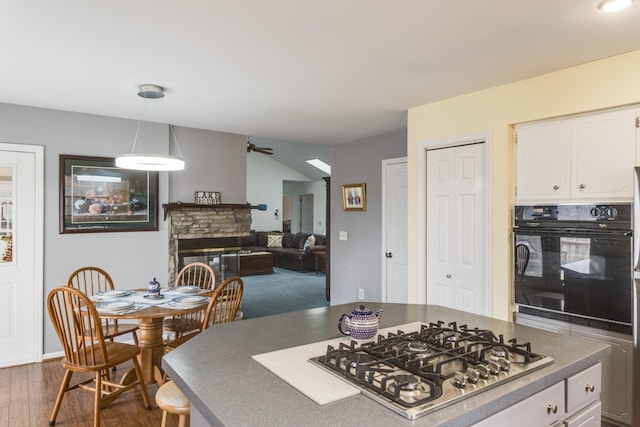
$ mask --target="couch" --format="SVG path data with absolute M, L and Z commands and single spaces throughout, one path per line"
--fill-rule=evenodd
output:
M 315 271 L 315 258 L 314 253 L 327 250 L 325 245 L 326 239 L 324 235 L 300 232 L 296 233 L 280 232 L 269 232 L 252 230 L 249 236 L 240 237 L 238 242 L 243 251 L 257 252 L 262 251 L 271 252 L 274 256 L 274 267 L 282 268 L 302 272 L 311 272 Z M 312 240 L 309 236 L 313 236 Z

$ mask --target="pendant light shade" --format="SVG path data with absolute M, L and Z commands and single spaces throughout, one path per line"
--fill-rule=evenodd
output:
M 154 154 L 131 153 L 129 154 L 123 154 L 116 157 L 116 167 L 128 169 L 155 171 L 169 171 L 184 170 L 184 160 L 173 156 L 160 155 Z
M 159 171 L 172 171 L 183 170 L 185 164 L 182 158 L 179 146 L 171 125 L 169 125 L 170 136 L 176 144 L 180 157 L 158 154 L 138 153 L 134 153 L 143 118 L 142 116 L 138 124 L 131 153 L 122 154 L 117 156 L 115 160 L 116 167 L 136 170 Z M 156 85 L 146 84 L 139 86 L 138 96 L 144 98 L 145 102 L 144 108 L 146 112 L 146 99 L 158 99 L 164 97 L 163 88 Z

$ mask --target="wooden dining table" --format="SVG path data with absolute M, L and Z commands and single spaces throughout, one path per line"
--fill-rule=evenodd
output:
M 138 341 L 138 345 L 141 351 L 138 357 L 142 371 L 144 380 L 148 384 L 153 382 L 162 383 L 163 371 L 161 367 L 164 352 L 163 331 L 163 320 L 168 317 L 195 312 L 206 309 L 207 304 L 203 304 L 189 307 L 170 307 L 161 305 L 157 303 L 146 308 L 122 314 L 111 312 L 98 311 L 101 318 L 121 320 L 137 320 L 139 325 Z M 135 379 L 135 373 L 132 371 L 125 374 L 121 382 L 126 383 Z M 209 297 L 212 292 L 208 292 L 199 294 L 200 296 Z M 173 298 L 167 296 L 167 303 Z

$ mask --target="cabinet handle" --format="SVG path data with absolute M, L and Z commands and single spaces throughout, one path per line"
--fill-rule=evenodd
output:
M 595 390 L 595 385 L 591 385 L 587 384 L 585 386 L 585 391 L 588 392 L 594 392 Z
M 550 403 L 547 407 L 547 413 L 549 414 L 554 413 L 552 414 L 556 414 L 558 409 L 557 405 L 551 405 Z
M 451 278 L 452 277 L 451 274 L 447 274 L 446 277 L 447 278 Z
M 584 184 L 580 184 L 579 186 L 580 190 L 586 189 L 585 188 L 586 186 Z
M 554 185 L 553 188 L 555 190 L 559 190 L 560 187 L 558 185 Z

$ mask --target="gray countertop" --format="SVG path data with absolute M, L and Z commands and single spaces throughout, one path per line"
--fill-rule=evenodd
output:
M 200 414 L 213 426 L 304 426 L 351 425 L 364 422 L 368 426 L 468 426 L 564 379 L 595 364 L 611 352 L 608 345 L 576 337 L 564 336 L 524 326 L 437 306 L 425 305 L 367 303 L 369 309 L 384 308 L 380 329 L 417 321 L 432 322 L 439 320 L 492 330 L 496 335 L 503 334 L 506 340 L 515 337 L 521 342 L 531 341 L 534 352 L 555 358 L 555 364 L 483 392 L 413 421 L 406 419 L 366 396 L 359 395 L 322 406 L 318 405 L 252 359 L 254 355 L 340 337 L 337 327 L 337 319 L 360 303 L 354 303 L 216 325 L 167 355 L 163 359 L 163 367 L 189 399 L 196 415 Z

